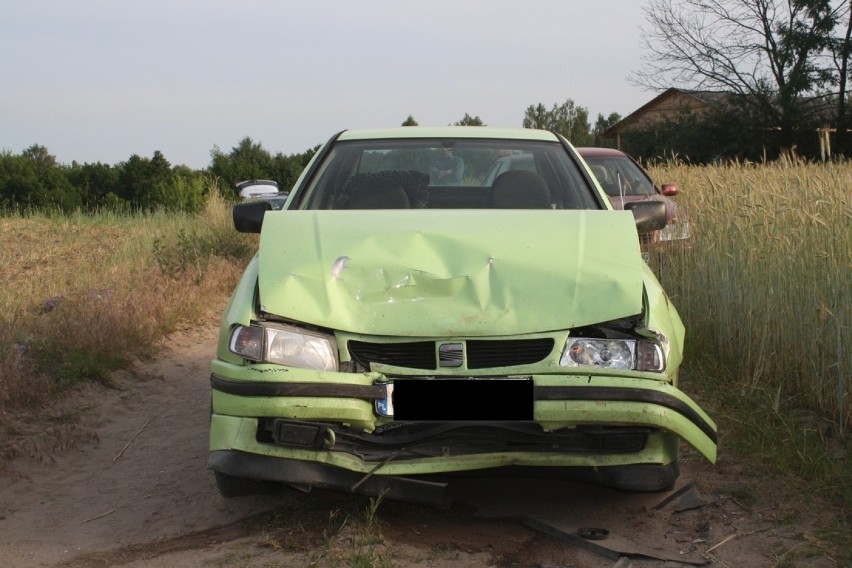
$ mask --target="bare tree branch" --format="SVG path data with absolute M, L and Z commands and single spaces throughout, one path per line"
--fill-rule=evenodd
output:
M 841 25 L 850 7 L 845 0 L 833 7 L 832 0 L 650 0 L 644 10 L 646 25 L 643 29 L 643 67 L 630 76 L 630 82 L 647 89 L 662 90 L 672 87 L 723 92 L 739 95 L 739 100 L 761 115 L 772 126 L 780 128 L 788 138 L 796 124 L 813 112 L 814 105 L 803 105 L 803 98 L 817 94 L 827 85 L 841 83 L 838 71 L 826 63 L 838 41 L 833 35 L 835 27 Z M 849 57 L 847 37 L 845 59 Z

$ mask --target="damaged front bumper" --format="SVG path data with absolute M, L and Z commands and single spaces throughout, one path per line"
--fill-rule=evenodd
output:
M 608 471 L 623 481 L 632 467 L 636 477 L 636 488 L 666 484 L 666 476 L 676 477 L 679 439 L 685 440 L 710 461 L 715 463 L 717 438 L 715 423 L 688 396 L 668 383 L 632 377 L 584 375 L 531 375 L 523 378 L 531 383 L 531 416 L 529 420 L 476 419 L 472 420 L 398 419 L 385 415 L 391 378 L 379 373 L 328 373 L 259 365 L 247 367 L 216 360 L 211 378 L 213 393 L 209 468 L 228 475 L 317 487 L 326 487 L 368 494 L 390 491 L 389 496 L 421 494 L 431 503 L 443 488 L 428 478 L 441 474 L 497 468 L 528 467 L 596 472 L 599 481 L 608 482 Z M 491 401 L 484 397 L 477 405 L 486 408 Z M 643 481 L 643 469 L 651 479 Z M 479 379 L 482 383 L 501 379 Z

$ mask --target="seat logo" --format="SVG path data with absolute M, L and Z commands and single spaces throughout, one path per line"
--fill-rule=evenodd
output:
M 464 348 L 462 343 L 444 343 L 439 345 L 439 366 L 452 368 L 462 366 L 464 359 Z

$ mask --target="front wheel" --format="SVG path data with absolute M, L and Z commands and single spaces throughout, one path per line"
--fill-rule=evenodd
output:
M 669 490 L 673 487 L 679 476 L 679 467 L 676 461 L 669 464 L 639 464 L 620 466 L 613 466 L 602 473 L 601 482 L 605 485 L 617 489 L 630 492 L 660 492 Z

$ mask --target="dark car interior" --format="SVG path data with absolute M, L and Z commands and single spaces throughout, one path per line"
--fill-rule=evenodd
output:
M 440 152 L 440 142 L 430 141 L 407 144 L 398 140 L 363 143 L 341 143 L 333 149 L 327 167 L 314 175 L 296 197 L 295 209 L 488 209 L 601 209 L 602 205 L 578 166 L 559 144 L 514 143 L 516 147 L 507 148 L 499 141 L 466 141 L 455 148 L 457 159 L 464 160 L 464 178 L 445 184 L 429 175 L 430 163 Z M 516 162 L 523 165 L 522 169 L 505 169 L 506 159 L 513 154 L 525 158 Z

